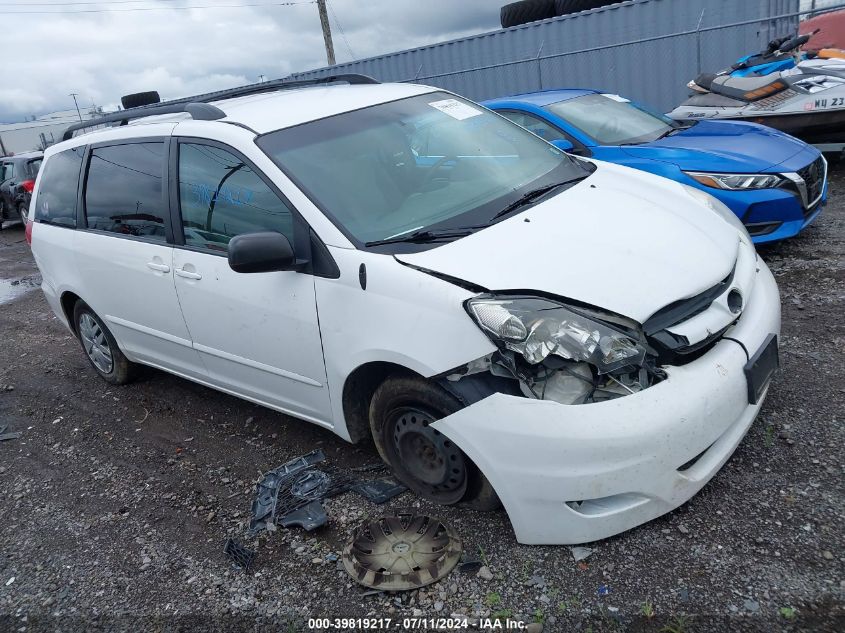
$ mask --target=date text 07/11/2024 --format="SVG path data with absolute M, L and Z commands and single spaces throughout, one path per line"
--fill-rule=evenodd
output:
M 418 630 L 467 629 L 469 625 L 468 618 L 439 618 L 410 617 L 402 619 L 380 618 L 313 618 L 308 620 L 308 630 L 398 630 L 405 631 Z M 480 631 L 525 630 L 528 625 L 522 621 L 496 618 L 482 618 L 475 624 Z

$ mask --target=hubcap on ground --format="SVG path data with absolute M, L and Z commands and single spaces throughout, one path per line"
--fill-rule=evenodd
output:
M 389 421 L 391 449 L 398 463 L 394 467 L 411 480 L 411 488 L 435 501 L 442 503 L 455 503 L 460 500 L 466 491 L 467 481 L 466 465 L 462 454 L 458 447 L 445 436 L 431 426 L 435 419 L 431 414 L 421 409 L 408 407 L 396 410 Z
M 436 518 L 407 513 L 393 515 L 365 521 L 356 531 L 350 543 L 345 547 L 342 558 L 345 569 L 356 581 L 365 586 L 389 591 L 406 590 L 430 584 L 446 576 L 456 565 L 461 555 L 462 543 L 454 531 Z
M 96 368 L 105 374 L 111 373 L 113 366 L 112 355 L 108 341 L 103 330 L 94 318 L 89 314 L 83 314 L 79 320 L 79 332 L 87 355 Z

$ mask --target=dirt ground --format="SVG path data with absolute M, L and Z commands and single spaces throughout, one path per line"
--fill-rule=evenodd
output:
M 517 545 L 506 515 L 432 506 L 407 493 L 380 507 L 349 493 L 326 502 L 330 524 L 310 533 L 294 527 L 249 540 L 244 535 L 255 484 L 261 473 L 318 447 L 333 465 L 346 470 L 378 459 L 371 446 L 350 446 L 327 431 L 152 369 L 133 385 L 115 388 L 96 377 L 75 339 L 55 319 L 38 289 L 39 278 L 20 227 L 9 223 L 0 235 L 0 365 L 0 425 L 23 434 L 0 445 L 0 630 L 308 630 L 308 618 L 390 617 L 392 630 L 403 630 L 403 618 L 467 617 L 471 630 L 489 616 L 529 624 L 531 631 L 843 631 L 845 514 L 843 432 L 845 417 L 845 192 L 845 168 L 832 172 L 832 200 L 816 223 L 795 240 L 759 250 L 777 278 L 783 301 L 782 365 L 761 414 L 731 460 L 701 493 L 678 510 L 619 536 L 592 544 L 592 556 L 578 564 L 570 548 Z M 441 517 L 461 535 L 465 552 L 480 556 L 488 568 L 483 574 L 454 572 L 443 581 L 419 591 L 392 594 L 369 592 L 351 581 L 336 559 L 355 526 L 365 517 L 408 507 Z M 221 551 L 229 535 L 258 550 L 250 572 L 233 567 Z M 424 620 L 413 628 L 435 628 L 438 623 Z

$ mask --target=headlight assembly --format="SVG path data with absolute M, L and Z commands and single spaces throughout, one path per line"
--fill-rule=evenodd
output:
M 694 172 L 684 172 L 688 175 L 700 183 L 706 186 L 719 189 L 734 190 L 749 190 L 775 188 L 783 182 L 783 178 L 777 174 L 725 174 Z
M 642 365 L 647 351 L 634 336 L 593 319 L 578 308 L 542 298 L 528 297 L 507 298 L 490 296 L 481 296 L 468 300 L 467 306 L 468 311 L 485 333 L 498 345 L 522 355 L 529 364 L 536 365 L 553 356 L 577 362 L 585 362 L 594 366 L 600 375 L 625 367 Z

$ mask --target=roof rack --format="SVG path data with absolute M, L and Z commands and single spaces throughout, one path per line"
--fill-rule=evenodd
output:
M 339 74 L 314 79 L 296 80 L 280 79 L 188 97 L 128 109 L 71 125 L 64 132 L 62 140 L 69 140 L 76 131 L 111 123 L 127 124 L 130 120 L 151 116 L 178 113 L 189 113 L 194 120 L 215 120 L 225 117 L 225 113 L 209 102 L 268 92 L 333 83 L 364 84 L 379 84 L 377 80 L 369 76 L 358 74 Z

